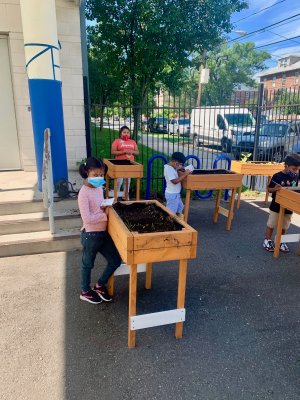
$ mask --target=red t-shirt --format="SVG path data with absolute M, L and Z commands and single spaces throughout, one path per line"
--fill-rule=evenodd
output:
M 131 139 L 129 139 L 125 141 L 119 138 L 117 140 L 116 138 L 112 144 L 112 146 L 113 148 L 118 151 L 133 151 L 137 149 L 137 145 L 135 141 Z M 115 159 L 124 160 L 129 160 L 134 161 L 134 155 L 120 154 L 122 155 L 117 155 L 116 154 Z

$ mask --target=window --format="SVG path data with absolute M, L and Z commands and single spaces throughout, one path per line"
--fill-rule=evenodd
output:
M 299 84 L 299 76 L 300 72 L 298 71 L 296 71 L 295 74 L 294 79 L 294 83 L 295 85 Z
M 245 97 L 247 100 L 250 96 L 250 93 L 251 92 L 247 91 L 245 93 Z
M 217 117 L 217 124 L 218 128 L 223 130 L 226 129 L 225 123 L 224 120 L 221 115 L 218 114 Z
M 281 86 L 285 86 L 286 84 L 286 74 L 282 74 Z
M 272 87 L 275 87 L 276 85 L 276 76 L 273 76 L 272 81 Z

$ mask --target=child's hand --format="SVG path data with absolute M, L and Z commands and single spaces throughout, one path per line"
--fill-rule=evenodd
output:
M 188 169 L 189 170 L 185 170 L 185 174 L 186 176 L 190 174 L 191 174 L 192 171 Z
M 274 188 L 275 190 L 276 191 L 277 191 L 283 188 L 280 184 L 276 184 Z

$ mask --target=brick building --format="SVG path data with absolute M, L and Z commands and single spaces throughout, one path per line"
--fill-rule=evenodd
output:
M 287 89 L 299 89 L 300 81 L 300 54 L 291 54 L 283 57 L 278 60 L 278 64 L 276 67 L 265 70 L 256 75 L 260 78 L 260 82 L 263 82 L 265 87 L 269 92 L 284 88 Z

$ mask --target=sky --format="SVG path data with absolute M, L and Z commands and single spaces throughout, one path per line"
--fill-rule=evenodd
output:
M 272 59 L 266 62 L 267 67 L 272 67 L 277 65 L 278 57 L 293 53 L 300 53 L 300 4 L 300 0 L 248 0 L 248 8 L 238 13 L 233 14 L 231 20 L 234 26 L 233 31 L 241 31 L 249 33 L 265 27 L 290 17 L 295 16 L 295 17 L 278 25 L 268 28 L 264 31 L 251 35 L 243 37 L 234 32 L 230 33 L 229 40 L 234 39 L 241 43 L 248 41 L 253 41 L 256 46 L 260 46 L 297 36 L 299 37 L 292 40 L 287 41 L 270 46 L 262 47 L 261 50 L 265 50 L 272 54 Z M 256 15 L 250 15 L 256 13 Z

